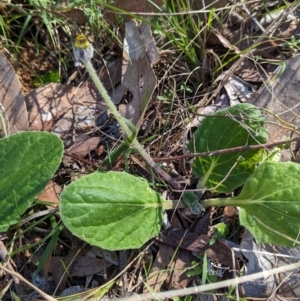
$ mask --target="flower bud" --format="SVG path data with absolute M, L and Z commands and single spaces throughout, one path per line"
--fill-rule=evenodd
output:
M 80 62 L 84 62 L 90 60 L 93 56 L 94 49 L 92 45 L 90 44 L 85 35 L 81 34 L 79 34 L 76 38 L 75 40 L 75 44 L 73 48 L 73 51 L 75 59 L 75 66 L 79 66 L 81 65 Z

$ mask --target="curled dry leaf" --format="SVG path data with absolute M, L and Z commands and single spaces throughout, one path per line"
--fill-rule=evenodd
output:
M 22 90 L 20 82 L 13 68 L 9 62 L 1 52 L 0 53 L 0 114 L 4 115 L 5 127 L 9 134 L 20 131 L 26 131 L 28 128 L 28 119 L 26 107 Z M 4 135 L 3 127 L 2 123 L 0 121 L 0 136 Z

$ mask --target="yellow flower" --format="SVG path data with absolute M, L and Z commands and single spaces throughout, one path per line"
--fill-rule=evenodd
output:
M 81 65 L 80 62 L 82 62 L 90 60 L 93 56 L 94 49 L 92 45 L 90 44 L 85 35 L 81 34 L 80 34 L 76 37 L 74 47 L 73 46 L 73 51 L 75 59 L 75 66 L 79 66 Z
M 83 48 L 88 48 L 90 44 L 85 35 L 84 34 L 80 34 L 76 37 L 75 42 L 75 43 L 74 47 L 76 48 L 85 49 Z

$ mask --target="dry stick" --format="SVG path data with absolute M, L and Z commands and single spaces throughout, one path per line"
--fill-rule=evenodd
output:
M 230 153 L 251 150 L 255 150 L 264 148 L 269 149 L 279 145 L 288 144 L 296 141 L 300 141 L 300 137 L 296 137 L 288 140 L 271 143 L 262 144 L 258 145 L 249 145 L 236 147 L 232 148 L 213 151 L 208 152 L 194 153 L 189 154 L 170 157 L 160 158 L 153 158 L 153 161 L 158 162 L 162 162 L 178 160 L 185 158 L 192 158 L 197 157 L 212 156 Z
M 98 166 L 95 164 L 89 161 L 79 157 L 80 156 L 75 155 L 65 151 L 64 154 L 65 155 L 70 157 L 74 159 L 84 163 L 86 164 L 97 168 Z
M 36 287 L 31 283 L 28 281 L 21 275 L 20 274 L 5 267 L 0 263 L 0 269 L 4 270 L 7 273 L 18 278 L 18 279 L 26 284 L 31 288 L 37 292 L 45 299 L 51 301 L 56 301 L 58 300 L 54 298 L 45 293 L 41 290 Z
M 232 285 L 236 285 L 247 282 L 255 280 L 262 278 L 266 278 L 277 273 L 281 273 L 300 268 L 300 262 L 299 262 L 285 266 L 268 270 L 250 275 L 245 276 L 238 278 L 222 281 L 220 282 L 203 285 L 187 288 L 177 290 L 161 292 L 135 295 L 129 297 L 116 299 L 119 301 L 137 301 L 158 300 L 162 300 L 167 298 L 171 298 L 190 295 L 195 294 L 204 293 L 208 291 L 227 287 Z M 109 299 L 104 298 L 101 300 L 106 301 L 113 299 Z
M 7 258 L 8 252 L 3 242 L 1 240 L 0 242 L 0 259 L 4 262 L 5 262 Z M 8 269 L 14 271 L 14 269 L 10 261 L 10 258 L 7 263 L 7 265 Z M 14 281 L 14 283 L 18 285 L 19 283 L 19 279 L 17 277 L 13 276 L 12 277 Z

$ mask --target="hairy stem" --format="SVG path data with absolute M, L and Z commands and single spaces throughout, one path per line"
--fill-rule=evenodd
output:
M 116 119 L 119 123 L 125 134 L 129 137 L 132 135 L 132 132 L 128 125 L 126 121 L 121 115 L 115 106 L 103 85 L 98 77 L 92 64 L 90 60 L 84 60 L 82 62 L 95 84 L 97 88 L 107 105 L 110 110 Z M 135 137 L 132 142 L 132 146 L 136 149 L 148 164 L 149 166 L 167 182 L 171 185 L 177 190 L 181 190 L 182 189 L 181 185 L 156 164 Z

